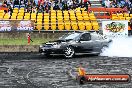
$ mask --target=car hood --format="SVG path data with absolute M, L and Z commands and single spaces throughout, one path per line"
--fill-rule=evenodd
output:
M 49 45 L 54 45 L 62 43 L 67 43 L 71 41 L 73 39 L 69 39 L 65 40 L 60 40 L 50 41 L 44 44 Z

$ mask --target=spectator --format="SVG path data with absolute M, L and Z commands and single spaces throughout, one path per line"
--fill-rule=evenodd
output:
M 32 9 L 32 13 L 37 13 L 37 9 L 35 5 Z
M 38 6 L 38 0 L 34 0 L 36 6 Z
M 62 2 L 62 10 L 68 10 L 67 1 L 65 0 Z
M 38 8 L 37 12 L 38 10 L 38 13 L 40 13 L 44 12 L 44 6 L 41 4 Z
M 76 9 L 76 4 L 77 4 L 75 0 L 73 0 L 73 7 L 72 5 L 73 8 L 71 9 Z
M 111 6 L 111 2 L 109 0 L 105 0 L 104 3 L 106 8 L 110 8 Z
M 55 0 L 53 10 L 59 10 L 60 9 L 59 6 L 58 0 Z
M 7 5 L 7 0 L 4 0 L 3 4 Z
M 48 13 L 50 9 L 50 4 L 47 2 L 45 6 L 45 10 L 47 14 Z
M 113 0 L 111 3 L 111 4 L 113 8 L 117 8 L 118 6 L 116 0 Z
M 67 5 L 69 10 L 70 9 L 71 9 L 73 5 L 73 1 L 72 0 L 68 0 Z
M 15 0 L 14 3 L 14 5 L 19 5 L 19 0 Z
M 11 16 L 13 12 L 13 10 L 11 6 L 10 5 L 8 8 L 8 12 Z

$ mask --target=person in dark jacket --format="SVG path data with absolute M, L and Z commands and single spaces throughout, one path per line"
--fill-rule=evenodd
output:
M 84 5 L 84 8 L 85 6 L 86 10 L 88 10 L 88 6 L 91 6 L 91 4 L 89 0 L 85 0 L 83 1 Z
M 62 2 L 62 10 L 68 10 L 67 1 L 65 0 Z

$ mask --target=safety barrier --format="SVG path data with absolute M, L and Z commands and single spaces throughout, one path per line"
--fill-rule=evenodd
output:
M 6 10 L 8 13 L 8 8 L 4 7 L 0 7 L 0 10 Z
M 110 19 L 113 13 L 116 13 L 114 14 L 119 13 L 127 12 L 127 10 L 120 8 L 107 8 L 102 7 L 98 8 L 88 8 L 88 12 L 94 11 L 92 12 L 98 12 L 97 16 L 95 16 L 99 19 Z M 103 15 L 99 14 L 102 12 L 103 12 Z

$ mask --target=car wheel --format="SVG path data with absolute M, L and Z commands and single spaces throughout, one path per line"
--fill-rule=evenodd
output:
M 67 49 L 64 50 L 64 56 L 67 58 L 72 58 L 74 56 L 75 52 L 73 48 L 69 46 L 65 48 Z

